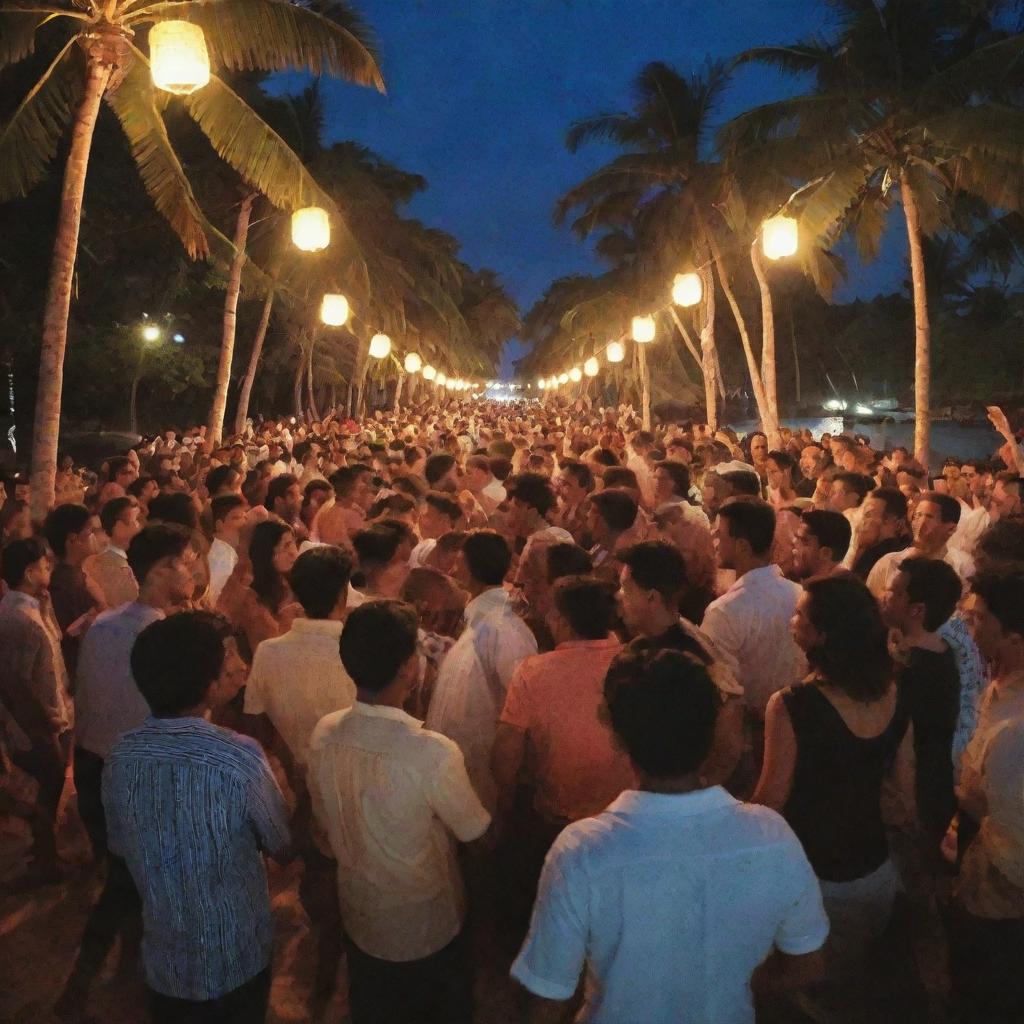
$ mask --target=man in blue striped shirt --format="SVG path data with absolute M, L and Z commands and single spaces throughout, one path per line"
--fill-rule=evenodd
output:
M 284 801 L 261 747 L 255 741 L 208 723 L 206 713 L 211 704 L 222 703 L 237 661 L 224 620 L 206 612 L 184 612 L 152 623 L 137 638 L 130 657 L 133 675 L 153 714 L 143 725 L 124 734 L 111 750 L 104 769 L 103 794 L 110 849 L 126 861 L 143 900 L 143 964 L 156 1024 L 214 1022 L 221 1024 L 251 1024 L 264 1019 L 269 998 L 273 927 L 263 853 L 282 859 L 290 842 Z

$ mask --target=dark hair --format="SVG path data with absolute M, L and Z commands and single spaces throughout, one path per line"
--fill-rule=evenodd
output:
M 756 497 L 761 495 L 761 482 L 757 473 L 752 470 L 732 470 L 722 473 L 716 471 L 717 475 L 731 486 L 734 495 L 739 495 Z
M 370 601 L 352 610 L 347 617 L 339 642 L 340 658 L 346 670 L 358 688 L 374 693 L 379 693 L 394 681 L 399 671 L 417 651 L 418 627 L 415 610 L 407 603 L 389 599 Z
M 549 478 L 541 474 L 528 472 L 520 474 L 509 479 L 507 487 L 507 496 L 510 500 L 515 499 L 536 510 L 540 516 L 545 517 L 556 504 L 556 498 Z
M 130 656 L 131 669 L 137 687 L 156 717 L 172 717 L 201 703 L 212 685 L 219 677 L 224 667 L 225 655 L 224 641 L 231 635 L 228 623 L 221 616 L 205 611 L 184 611 L 151 623 L 136 638 Z
M 436 511 L 450 520 L 453 525 L 462 518 L 462 510 L 457 501 L 444 492 L 430 491 L 424 496 L 424 502 Z
M 845 575 L 808 581 L 804 588 L 810 597 L 808 613 L 812 625 L 824 639 L 821 644 L 806 651 L 809 666 L 818 672 L 827 683 L 839 687 L 854 700 L 868 702 L 880 699 L 887 691 L 892 681 L 893 669 L 887 645 L 888 633 L 875 599 L 864 583 L 856 577 Z
M 629 468 L 618 466 L 620 467 L 610 467 L 605 473 L 603 478 L 604 488 L 640 489 L 635 472 Z
M 833 478 L 833 484 L 841 483 L 857 495 L 858 505 L 862 504 L 868 493 L 872 491 L 874 484 L 873 478 L 859 473 L 846 471 L 836 473 Z
M 392 493 L 378 500 L 368 509 L 367 519 L 374 520 L 386 515 L 398 516 L 415 511 L 417 507 L 416 503 L 405 495 L 396 493 Z
M 638 505 L 634 498 L 624 490 L 616 489 L 606 489 L 591 495 L 589 500 L 609 528 L 616 532 L 622 532 L 633 526 L 638 512 Z
M 1005 565 L 1012 564 L 1024 567 L 1024 520 L 1016 516 L 1007 518 L 1001 518 L 984 530 L 977 540 L 975 551 L 984 555 L 990 562 Z
M 952 616 L 961 597 L 962 587 L 960 577 L 952 567 L 940 559 L 906 558 L 899 565 L 900 572 L 907 576 L 907 595 L 910 602 L 923 604 L 926 608 L 922 626 L 929 632 L 936 630 Z
M 251 587 L 260 602 L 272 612 L 276 614 L 285 599 L 286 591 L 284 579 L 274 566 L 273 561 L 275 549 L 283 537 L 292 533 L 291 527 L 278 519 L 270 519 L 257 524 L 253 530 L 250 541 L 248 554 L 252 567 L 253 578 Z
M 289 582 L 293 593 L 309 619 L 326 619 L 335 608 L 342 594 L 347 592 L 352 566 L 351 557 L 342 549 L 332 545 L 319 545 L 306 551 L 297 558 L 289 574 Z
M 656 591 L 668 607 L 674 607 L 686 582 L 685 562 L 681 553 L 672 545 L 660 539 L 635 544 L 619 554 L 619 561 L 629 568 L 632 578 L 641 589 Z
M 0 574 L 8 587 L 16 588 L 22 585 L 25 574 L 30 566 L 47 557 L 47 549 L 42 540 L 36 537 L 31 537 L 11 541 L 0 551 Z
M 109 500 L 101 507 L 99 516 L 102 529 L 110 537 L 114 528 L 126 511 L 138 507 L 138 503 L 135 497 L 126 495 Z
M 43 534 L 55 555 L 59 558 L 65 557 L 68 537 L 81 531 L 92 520 L 92 513 L 84 505 L 72 504 L 61 504 L 53 508 L 47 515 L 43 525 Z
M 191 530 L 199 529 L 199 513 L 190 495 L 183 492 L 162 493 L 155 496 L 149 504 L 148 511 L 149 522 L 156 521 L 184 526 Z
M 490 460 L 486 455 L 478 454 L 472 454 L 466 461 L 466 469 L 478 469 L 486 471 L 489 475 L 491 473 Z
M 850 522 L 842 513 L 829 509 L 815 509 L 802 512 L 801 519 L 820 546 L 829 548 L 834 562 L 841 562 L 848 552 L 852 534 Z
M 211 496 L 216 495 L 217 491 L 224 487 L 231 487 L 232 478 L 240 475 L 237 469 L 233 466 L 229 464 L 223 464 L 210 470 L 206 478 L 206 486 L 207 490 Z
M 456 464 L 456 459 L 451 453 L 439 452 L 428 456 L 424 470 L 424 475 L 428 484 L 432 487 L 446 475 Z
M 555 584 L 553 590 L 554 606 L 576 635 L 583 639 L 606 639 L 617 618 L 615 587 L 608 582 L 592 576 L 572 575 L 560 578 Z
M 331 474 L 329 481 L 338 499 L 344 499 L 351 493 L 359 479 L 364 474 L 370 472 L 369 468 L 362 464 L 357 464 L 341 467 Z
M 984 572 L 975 576 L 971 582 L 972 591 L 983 600 L 989 612 L 995 617 L 1003 631 L 1024 636 L 1024 574 L 1017 572 L 1012 573 Z
M 594 487 L 594 476 L 589 466 L 582 462 L 574 460 L 569 460 L 561 464 L 561 471 L 572 477 L 577 485 L 588 492 L 592 491 Z
M 400 532 L 387 526 L 384 522 L 379 522 L 357 532 L 353 537 L 352 542 L 358 561 L 360 569 L 365 573 L 384 568 L 392 562 L 398 552 L 404 537 Z
M 127 470 L 131 472 L 132 468 L 130 460 L 125 456 L 116 456 L 108 459 L 108 481 L 115 482 L 117 476 Z
M 564 576 L 577 575 L 589 575 L 593 569 L 593 563 L 591 557 L 587 551 L 575 543 L 562 542 L 550 546 L 547 551 L 546 564 L 547 581 L 549 585 Z
M 885 504 L 885 516 L 906 522 L 908 515 L 908 504 L 907 499 L 903 492 L 894 487 L 881 487 L 870 492 L 870 497 L 881 501 Z
M 792 476 L 797 465 L 796 461 L 791 454 L 786 451 L 780 450 L 772 450 L 767 454 L 767 459 L 776 463 L 779 468 L 783 470 L 788 470 Z
M 489 458 L 489 466 L 492 473 L 499 481 L 503 482 L 507 480 L 512 470 L 512 463 L 510 459 L 502 455 L 494 455 Z
M 392 488 L 397 492 L 403 493 L 407 495 L 413 500 L 417 502 L 423 499 L 426 492 L 426 483 L 416 476 L 401 476 L 392 483 Z
M 140 587 L 144 585 L 146 578 L 156 563 L 165 558 L 176 558 L 181 556 L 191 543 L 192 534 L 186 527 L 172 523 L 150 523 L 132 538 L 126 553 L 129 566 Z
M 435 551 L 446 553 L 461 551 L 468 535 L 468 531 L 462 531 L 452 530 L 441 535 L 436 542 Z
M 961 514 L 961 506 L 959 501 L 951 495 L 932 491 L 926 491 L 921 494 L 920 502 L 928 502 L 936 505 L 939 509 L 941 522 L 946 524 L 958 525 Z
M 267 510 L 273 512 L 276 499 L 284 497 L 289 488 L 299 483 L 297 477 L 289 473 L 284 473 L 272 478 L 268 486 L 264 503 Z
M 747 541 L 754 555 L 763 556 L 770 551 L 774 540 L 776 517 L 774 510 L 770 505 L 762 501 L 737 500 L 725 504 L 718 510 L 718 518 L 726 520 L 729 525 L 729 534 L 733 539 Z
M 619 461 L 615 454 L 609 449 L 600 446 L 591 456 L 592 461 L 600 465 L 607 467 L 614 467 L 620 465 Z
M 246 503 L 243 497 L 235 493 L 216 496 L 211 502 L 211 520 L 214 528 L 228 516 L 235 508 L 244 507 Z
M 705 666 L 678 651 L 665 649 L 648 649 L 630 646 L 620 653 L 611 664 L 605 678 L 604 694 L 612 729 L 634 764 L 645 773 L 656 778 L 674 778 L 697 771 L 710 752 L 720 700 L 717 689 Z
M 673 486 L 673 492 L 683 498 L 687 498 L 691 485 L 691 475 L 688 467 L 682 463 L 668 460 L 656 464 L 655 471 L 663 471 L 670 476 Z
M 473 579 L 488 586 L 498 586 L 502 584 L 508 572 L 511 562 L 511 552 L 505 538 L 493 530 L 482 529 L 470 531 L 461 547 L 468 571 Z
M 140 498 L 147 485 L 151 482 L 155 482 L 155 478 L 150 475 L 140 475 L 127 486 L 126 490 L 126 494 L 136 498 Z

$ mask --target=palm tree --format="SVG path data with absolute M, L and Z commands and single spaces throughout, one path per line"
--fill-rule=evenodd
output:
M 94 130 L 104 97 L 121 123 L 148 193 L 193 258 L 204 258 L 217 248 L 228 254 L 232 246 L 207 223 L 169 138 L 164 119 L 168 99 L 153 87 L 145 53 L 136 44 L 138 31 L 161 21 L 187 19 L 203 28 L 213 65 L 232 71 L 257 67 L 267 70 L 300 69 L 339 76 L 382 89 L 384 84 L 365 27 L 343 0 L 321 0 L 313 6 L 282 0 L 73 0 L 51 3 L 15 0 L 0 13 L 0 67 L 20 61 L 33 52 L 37 35 L 56 42 L 57 54 L 0 131 L 0 201 L 26 193 L 44 177 L 69 124 L 71 133 L 44 317 L 31 472 L 33 515 L 42 516 L 53 500 L 64 357 L 84 188 Z M 284 209 L 315 203 L 338 212 L 284 141 L 216 74 L 205 87 L 182 99 L 182 104 L 217 152 L 250 186 Z M 335 215 L 336 230 L 344 232 L 344 221 Z
M 964 192 L 1003 210 L 1019 210 L 1024 194 L 1021 166 L 1024 113 L 1010 101 L 1008 73 L 1024 47 L 1024 35 L 1000 33 L 992 25 L 999 4 L 952 0 L 907 3 L 903 0 L 836 0 L 840 28 L 832 41 L 752 49 L 738 59 L 768 63 L 791 72 L 814 75 L 814 89 L 803 95 L 762 106 L 739 116 L 723 134 L 723 143 L 736 165 L 745 165 L 752 177 L 762 173 L 808 182 L 793 205 L 803 236 L 831 246 L 846 232 L 853 236 L 863 259 L 877 255 L 888 211 L 900 198 L 908 241 L 915 320 L 915 455 L 925 466 L 930 459 L 930 329 L 923 240 L 949 227 L 956 198 Z

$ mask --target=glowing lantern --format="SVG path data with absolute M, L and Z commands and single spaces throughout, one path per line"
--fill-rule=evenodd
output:
M 548 389 L 556 389 L 558 386 L 558 377 L 553 376 L 548 379 Z
M 151 77 L 154 85 L 159 89 L 178 95 L 189 95 L 210 82 L 210 62 L 202 27 L 188 22 L 175 20 L 155 23 L 149 35 Z
M 374 358 L 379 359 L 384 359 L 390 354 L 392 346 L 391 340 L 386 334 L 375 334 L 371 339 L 369 347 L 369 355 Z
M 649 343 L 653 341 L 655 337 L 655 322 L 653 316 L 637 316 L 632 318 L 632 325 L 631 332 L 633 340 L 638 343 L 643 344 Z
M 578 367 L 573 367 L 569 372 L 569 379 L 573 382 L 579 382 L 582 378 L 582 370 Z
M 563 373 L 558 376 L 558 384 L 563 385 L 569 382 L 569 376 L 567 373 Z
M 591 357 L 585 361 L 583 368 L 584 374 L 589 377 L 596 377 L 599 371 L 599 363 L 596 357 Z
M 436 375 L 436 384 L 442 387 L 446 386 L 447 382 L 447 376 L 442 372 L 438 372 Z
M 292 216 L 292 240 L 296 247 L 302 250 L 311 252 L 323 250 L 330 244 L 330 226 L 328 213 L 325 209 L 318 207 L 307 207 L 295 211 Z
M 775 260 L 794 255 L 798 247 L 798 225 L 796 219 L 783 215 L 779 215 L 765 221 L 762 226 L 762 238 L 763 252 L 768 259 Z
M 672 291 L 672 299 L 675 304 L 682 307 L 690 307 L 696 305 L 701 301 L 703 293 L 702 280 L 698 274 L 690 272 L 675 275 Z
M 422 367 L 422 360 L 418 353 L 413 352 L 407 354 L 404 360 L 404 368 L 407 373 L 412 374 L 419 372 Z
M 606 357 L 610 363 L 621 363 L 625 357 L 625 349 L 621 342 L 613 341 L 608 344 L 606 351 Z
M 145 341 L 150 342 L 157 341 L 160 337 L 160 331 L 159 327 L 153 324 L 145 324 L 142 329 L 142 336 Z
M 338 327 L 342 326 L 347 322 L 349 315 L 349 305 L 345 296 L 340 294 L 325 294 L 322 301 L 321 312 L 321 319 L 324 324 Z
M 437 376 L 437 371 L 433 366 L 429 364 L 423 368 L 422 375 L 425 380 L 430 381 L 434 381 Z
M 453 391 L 456 389 L 458 381 L 452 379 L 448 379 L 446 383 L 446 388 Z
M 538 389 L 543 390 L 548 386 L 546 380 L 542 378 L 538 380 L 537 385 Z

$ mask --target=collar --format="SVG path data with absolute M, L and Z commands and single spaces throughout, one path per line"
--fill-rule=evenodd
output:
M 559 651 L 563 650 L 576 649 L 603 650 L 617 648 L 622 645 L 616 636 L 610 636 L 602 639 L 586 639 L 567 641 L 558 644 L 555 649 Z
M 779 566 L 773 563 L 768 565 L 750 570 L 738 579 L 730 589 L 735 590 L 750 584 L 755 584 L 777 578 L 781 579 L 783 575 Z
M 340 637 L 344 625 L 342 621 L 323 619 L 295 618 L 291 623 L 291 632 L 302 633 L 309 635 L 318 635 L 336 638 Z
M 465 610 L 465 620 L 469 625 L 473 625 L 483 617 L 492 613 L 506 610 L 509 604 L 510 596 L 504 588 L 499 586 L 484 591 L 468 603 Z
M 3 597 L 2 602 L 9 606 L 26 608 L 37 610 L 41 607 L 39 600 L 26 593 L 16 590 L 9 590 Z
M 400 722 L 414 728 L 422 728 L 423 723 L 401 709 L 388 706 L 368 704 L 357 699 L 352 706 L 350 713 L 361 715 L 368 717 L 380 718 Z
M 106 550 L 116 555 L 125 560 L 127 560 L 127 554 L 125 550 L 111 543 L 108 545 Z
M 663 818 L 675 818 L 701 815 L 736 806 L 740 803 L 720 786 L 716 786 L 681 794 L 665 794 L 636 790 L 625 790 L 607 808 L 607 812 L 637 816 Z

